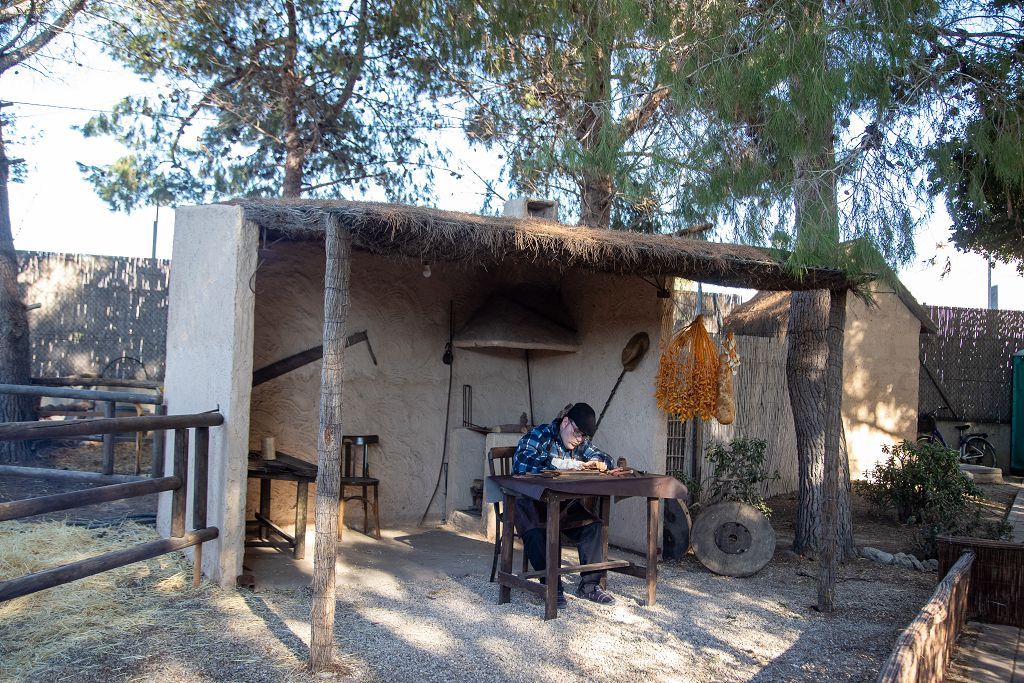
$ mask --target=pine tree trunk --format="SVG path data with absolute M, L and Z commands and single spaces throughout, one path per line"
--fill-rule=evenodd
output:
M 349 300 L 349 279 L 352 245 L 351 234 L 333 218 L 329 218 L 326 227 L 326 264 L 324 306 L 323 352 L 321 382 L 320 425 L 318 444 L 318 471 L 316 480 L 314 565 L 312 586 L 311 637 L 309 669 L 313 673 L 330 670 L 334 663 L 334 621 L 336 598 L 335 571 L 337 555 L 337 536 L 340 489 L 340 453 L 343 430 L 342 402 L 344 369 L 344 342 L 346 338 L 346 322 Z
M 828 356 L 825 380 L 825 438 L 823 487 L 822 536 L 819 553 L 818 594 L 817 609 L 822 612 L 833 612 L 837 565 L 843 552 L 838 546 L 838 502 L 841 474 L 841 441 L 843 434 L 842 418 L 843 372 L 843 345 L 846 314 L 846 290 L 830 291 L 828 325 L 826 335 L 828 351 Z
M 827 313 L 827 291 L 814 291 L 792 293 L 788 326 L 787 381 L 796 434 L 799 484 L 799 501 L 793 550 L 800 555 L 812 555 L 816 552 L 821 534 L 822 478 L 825 441 L 824 407 L 825 401 L 825 374 L 828 350 L 825 332 Z
M 0 383 L 17 384 L 29 384 L 31 353 L 27 312 L 18 285 L 18 263 L 13 241 L 8 191 L 9 163 L 5 149 L 2 128 L 0 123 Z M 32 398 L 0 394 L 0 422 L 29 421 L 34 419 Z M 0 441 L 0 464 L 22 464 L 30 458 L 31 452 L 27 441 Z
M 298 89 L 298 76 L 296 72 L 296 66 L 298 39 L 298 24 L 294 0 L 289 0 L 285 3 L 288 21 L 288 33 L 285 44 L 285 55 L 281 71 L 281 78 L 283 94 L 285 159 L 282 198 L 296 198 L 301 196 L 303 177 L 303 170 L 307 149 L 302 139 L 298 125 L 297 95 Z
M 592 37 L 586 73 L 587 81 L 583 114 L 576 128 L 576 138 L 584 152 L 584 169 L 579 176 L 580 198 L 580 225 L 609 228 L 613 191 L 612 175 L 602 167 L 603 160 L 597 158 L 597 149 L 601 146 L 605 136 L 611 133 L 604 129 L 610 118 L 610 100 L 611 54 L 600 38 L 600 22 L 605 19 L 609 10 L 603 2 L 596 2 L 583 13 L 582 26 L 587 35 Z

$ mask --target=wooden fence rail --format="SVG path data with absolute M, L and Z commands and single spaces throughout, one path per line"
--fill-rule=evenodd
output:
M 932 597 L 919 614 L 900 635 L 890 656 L 881 669 L 875 683 L 941 683 L 958 636 L 966 620 L 967 612 L 967 598 L 970 587 L 972 566 L 975 561 L 975 554 L 967 552 L 960 557 L 938 585 Z
M 162 394 L 110 391 L 29 385 L 0 384 L 0 393 L 5 394 L 90 400 L 127 403 L 135 403 L 155 405 L 163 402 Z
M 209 427 L 223 424 L 223 416 L 216 411 L 190 415 L 98 419 L 42 426 L 38 423 L 0 423 L 0 439 L 50 438 L 77 434 L 84 428 L 90 433 L 110 434 L 155 429 L 175 429 L 171 475 L 121 483 L 68 493 L 20 500 L 0 504 L 0 522 L 39 514 L 165 491 L 172 491 L 171 518 L 171 538 L 145 543 L 6 581 L 0 582 L 0 601 L 8 600 L 187 547 L 195 546 L 193 585 L 198 585 L 201 577 L 202 543 L 218 537 L 219 529 L 207 526 L 207 498 L 209 467 Z M 193 531 L 186 531 L 186 508 L 188 497 L 187 471 L 190 427 L 195 430 L 195 446 L 193 456 Z
M 141 380 L 95 377 L 34 377 L 30 379 L 31 384 L 42 386 L 52 386 L 85 387 L 94 386 L 117 387 L 162 390 L 164 385 L 163 381 L 151 380 Z

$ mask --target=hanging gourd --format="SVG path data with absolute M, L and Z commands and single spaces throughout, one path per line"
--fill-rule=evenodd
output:
M 697 315 L 693 322 L 674 336 L 662 353 L 656 383 L 656 400 L 660 407 L 682 421 L 697 416 L 706 421 L 715 415 L 718 390 L 717 380 L 719 361 L 718 352 L 704 325 L 703 315 Z
M 728 332 L 723 345 L 723 352 L 719 357 L 719 364 L 717 378 L 717 395 L 715 416 L 720 424 L 727 425 L 734 422 L 736 415 L 736 408 L 733 383 L 733 378 L 740 364 L 736 341 L 733 332 Z

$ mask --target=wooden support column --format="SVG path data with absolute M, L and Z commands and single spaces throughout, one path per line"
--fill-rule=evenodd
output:
M 104 434 L 102 438 L 103 440 L 103 474 L 110 475 L 114 473 L 115 457 L 115 434 Z M 112 401 L 105 401 L 103 404 L 103 413 L 105 418 L 115 418 L 116 403 Z
M 323 345 L 320 404 L 320 428 L 318 434 L 318 471 L 316 479 L 314 565 L 312 586 L 310 668 L 313 673 L 327 670 L 334 664 L 334 622 L 336 597 L 335 572 L 337 549 L 338 510 L 340 494 L 340 453 L 343 431 L 342 399 L 344 371 L 344 349 L 349 298 L 349 280 L 353 238 L 337 217 L 327 216 L 325 225 L 326 245 Z
M 843 391 L 843 353 L 847 290 L 832 290 L 829 299 L 830 303 L 826 337 L 828 352 L 825 380 L 825 437 L 823 487 L 822 541 L 819 556 L 818 595 L 817 609 L 822 612 L 831 612 L 834 608 L 834 596 L 840 551 L 839 544 L 837 498 L 839 491 L 839 469 L 842 463 L 840 445 L 843 432 L 841 408 Z
M 184 428 L 175 429 L 173 461 L 173 476 L 181 480 L 181 486 L 172 493 L 172 503 L 170 537 L 182 537 L 185 532 L 185 521 L 187 497 L 187 466 L 189 442 L 188 430 Z
M 196 428 L 195 433 L 195 446 L 193 464 L 193 521 L 192 526 L 193 530 L 205 529 L 207 525 L 209 453 L 209 428 Z M 198 587 L 200 583 L 202 574 L 202 544 L 194 546 L 193 587 Z
M 166 432 L 162 430 L 154 430 L 152 434 L 151 453 L 151 477 L 158 477 L 163 475 L 165 468 L 165 444 Z M 163 404 L 154 407 L 154 415 L 161 416 L 166 416 L 167 412 L 167 406 Z

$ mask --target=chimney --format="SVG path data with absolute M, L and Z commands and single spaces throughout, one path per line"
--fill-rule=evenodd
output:
M 521 218 L 536 218 L 557 221 L 559 204 L 558 200 L 518 198 L 509 200 L 505 202 L 503 213 L 504 217 Z

